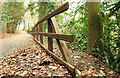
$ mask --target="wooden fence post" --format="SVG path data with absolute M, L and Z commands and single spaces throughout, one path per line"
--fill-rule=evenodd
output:
M 36 31 L 36 25 L 35 27 L 35 33 Z M 35 40 L 36 38 L 37 34 L 36 36 L 35 34 Z
M 52 53 L 53 51 L 53 38 L 48 37 L 48 48 Z M 50 25 L 52 25 L 50 21 L 50 19 L 48 19 L 48 33 L 52 33 L 52 26 Z
M 36 32 L 38 32 L 38 24 L 36 27 Z M 37 37 L 37 41 L 38 39 L 38 34 L 36 35 Z
M 32 32 L 35 32 L 35 28 L 33 28 Z M 34 39 L 35 38 L 35 34 L 33 34 Z
M 43 32 L 42 23 L 39 23 L 39 31 L 42 32 Z M 40 41 L 43 45 L 43 37 L 44 36 L 40 35 Z

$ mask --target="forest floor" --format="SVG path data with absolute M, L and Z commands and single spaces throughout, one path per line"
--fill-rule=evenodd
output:
M 0 77 L 8 77 L 19 76 L 23 77 L 30 76 L 43 76 L 41 77 L 49 76 L 66 76 L 70 77 L 70 75 L 65 67 L 61 65 L 58 62 L 53 59 L 48 55 L 47 55 L 45 51 L 41 49 L 39 45 L 36 44 L 32 38 L 32 36 L 24 32 L 17 32 L 19 33 L 8 35 L 10 34 L 4 34 L 7 35 L 3 37 L 3 36 L 1 37 L 2 43 L 6 44 L 2 46 L 2 49 L 0 54 L 3 55 L 3 54 L 7 56 L 2 57 L 1 55 L 0 60 Z M 84 52 L 72 51 L 71 54 L 72 59 L 73 57 L 75 67 L 79 69 L 81 72 L 81 77 L 87 78 L 92 77 L 92 78 L 96 77 L 111 78 L 120 78 L 120 75 L 116 73 L 109 68 L 105 65 L 99 61 L 100 60 L 96 58 L 91 55 L 87 54 Z M 61 57 L 62 56 L 59 50 L 57 45 L 55 43 L 54 46 L 54 50 L 53 52 L 59 57 Z M 16 48 L 17 49 L 10 49 L 12 48 Z M 4 43 L 6 42 L 7 44 Z M 5 52 L 2 51 L 4 50 Z M 11 48 L 9 48 L 10 46 Z

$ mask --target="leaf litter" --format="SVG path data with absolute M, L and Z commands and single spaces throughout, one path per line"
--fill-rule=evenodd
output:
M 14 76 L 20 76 L 24 77 L 29 76 L 48 77 L 60 76 L 65 77 L 63 76 L 71 77 L 67 70 L 64 66 L 61 65 L 56 61 L 48 55 L 47 55 L 45 51 L 41 49 L 38 45 L 34 44 L 32 44 L 27 48 L 26 48 L 19 50 L 14 53 L 3 58 L 1 56 L 0 61 L 0 77 L 3 77 L 7 75 Z M 120 78 L 120 75 L 116 73 L 109 68 L 105 65 L 99 61 L 100 60 L 96 58 L 91 55 L 87 54 L 84 52 L 80 52 L 72 51 L 71 53 L 71 57 L 73 58 L 75 66 L 74 64 L 74 66 L 81 71 L 81 77 L 86 78 L 92 77 L 93 78 L 97 77 L 98 78 L 100 77 L 105 78 Z M 57 56 L 61 58 L 62 56 L 57 46 L 55 44 L 54 47 L 54 52 Z
M 33 45 L 30 47 L 19 50 L 16 52 L 3 58 L 0 58 L 0 77 L 3 77 L 7 75 L 14 76 L 23 76 L 21 77 L 30 76 L 36 76 L 40 77 L 45 76 L 70 76 L 70 75 L 65 67 L 57 63 L 59 62 L 56 61 L 48 55 L 47 55 L 45 51 L 41 49 L 38 45 Z
M 106 65 L 103 63 L 97 58 L 95 58 L 95 57 L 84 52 L 76 51 L 72 51 L 71 49 L 71 57 L 72 57 L 74 62 L 74 66 L 80 71 L 81 71 L 81 73 L 80 77 L 87 78 L 97 78 L 95 77 L 100 78 L 120 78 L 120 74 L 115 72 Z M 54 52 L 57 56 L 61 57 L 62 56 L 57 45 L 54 45 Z

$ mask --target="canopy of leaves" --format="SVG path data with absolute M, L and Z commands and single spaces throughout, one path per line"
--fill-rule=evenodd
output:
M 34 3 L 36 2 L 30 2 L 29 6 L 28 7 L 31 13 L 31 15 L 35 15 L 37 12 L 39 16 L 38 16 L 40 20 L 42 18 L 50 12 L 54 10 L 56 5 L 56 3 L 54 2 L 40 2 Z
M 56 5 L 56 3 L 54 2 L 36 2 L 38 3 L 34 2 L 30 2 L 30 5 L 29 3 L 28 8 L 31 13 L 30 12 L 31 16 L 37 15 L 35 14 L 38 14 L 38 20 L 42 19 L 44 17 L 48 14 L 49 14 L 49 12 L 53 11 L 55 9 Z M 45 32 L 46 30 L 47 32 L 46 28 L 47 30 L 46 26 L 43 26 Z M 48 22 L 44 22 L 43 25 L 46 25 L 47 23 Z
M 7 22 L 13 22 L 14 24 L 13 29 L 15 30 L 17 26 L 17 23 L 22 20 L 22 18 L 24 14 L 25 9 L 24 8 L 24 3 L 22 2 L 5 2 L 3 6 L 2 15 L 2 21 Z

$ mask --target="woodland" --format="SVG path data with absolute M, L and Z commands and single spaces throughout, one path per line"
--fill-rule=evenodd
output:
M 81 53 L 86 53 L 90 55 L 92 55 L 92 57 L 99 59 L 99 60 L 114 72 L 118 74 L 119 76 L 120 72 L 120 1 L 112 0 L 108 2 L 84 2 L 80 1 L 76 2 L 69 2 L 69 9 L 66 11 L 56 16 L 55 17 L 62 34 L 70 34 L 74 35 L 74 42 L 66 42 L 67 45 L 70 50 L 73 51 Z M 43 18 L 51 12 L 52 12 L 61 5 L 65 3 L 65 1 L 60 1 L 62 2 L 29 2 L 27 5 L 27 7 L 24 6 L 25 2 L 8 2 L 0 3 L 2 6 L 2 10 L 0 13 L 1 18 L 2 26 L 0 34 L 3 34 L 2 37 L 6 37 L 10 34 L 12 33 L 13 34 L 17 32 L 18 31 L 28 31 L 32 31 L 33 26 L 29 23 L 28 26 L 24 25 L 24 27 L 20 30 L 18 25 L 22 22 L 25 22 L 24 18 L 24 14 L 29 11 L 31 18 L 33 18 L 37 15 L 37 18 L 36 18 L 38 21 Z M 44 22 L 43 25 L 44 32 L 47 32 L 48 30 L 46 24 L 47 26 L 47 22 Z M 24 49 L 28 54 L 30 52 L 25 50 L 27 49 Z M 47 41 L 47 38 L 44 38 L 45 41 Z M 23 56 L 27 56 L 23 54 L 20 55 Z M 35 24 L 37 22 L 34 22 L 34 26 Z M 44 54 L 40 55 L 43 56 L 44 56 Z M 53 67 L 53 69 L 57 69 L 55 68 Z M 37 48 L 34 49 L 38 49 L 38 46 Z

